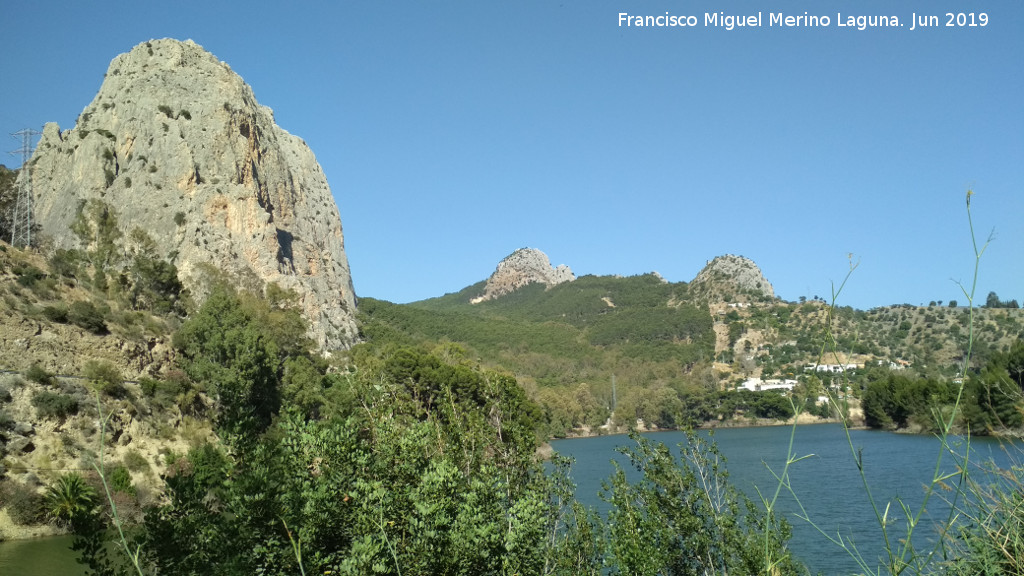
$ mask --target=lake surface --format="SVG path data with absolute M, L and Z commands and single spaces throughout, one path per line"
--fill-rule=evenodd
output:
M 70 549 L 73 538 L 69 536 L 52 537 L 24 540 L 0 542 L 0 576 L 79 576 L 85 574 L 85 569 L 77 563 L 75 554 Z
M 884 551 L 882 535 L 842 425 L 797 426 L 793 451 L 795 456 L 813 455 L 789 467 L 792 486 L 812 521 L 825 533 L 851 540 L 874 572 Z M 888 501 L 893 501 L 888 516 L 900 519 L 889 535 L 895 541 L 905 534 L 904 515 L 894 499 L 899 498 L 916 513 L 925 495 L 924 487 L 932 480 L 941 445 L 936 437 L 854 429 L 850 434 L 854 449 L 860 451 L 871 494 L 883 512 Z M 778 486 L 767 466 L 781 473 L 792 431 L 791 426 L 720 429 L 712 436 L 726 460 L 731 482 L 758 503 L 757 489 L 769 499 Z M 613 472 L 612 458 L 630 473 L 628 458 L 616 453 L 616 447 L 635 444 L 625 435 L 551 441 L 556 453 L 575 459 L 571 475 L 577 486 L 576 499 L 603 512 L 607 507 L 599 497 L 601 483 Z M 856 574 L 864 571 L 848 553 L 829 541 L 809 523 L 793 516 L 798 509 L 792 496 L 781 499 L 777 509 L 785 514 L 794 529 L 789 548 L 816 574 Z M 933 494 L 913 542 L 920 548 L 936 541 L 935 525 L 949 514 L 948 493 L 940 490 Z M 1015 448 L 1004 450 L 998 441 L 986 438 L 971 439 L 972 461 L 990 460 L 1004 468 L 1020 460 Z M 682 432 L 663 432 L 644 435 L 673 447 L 686 439 Z M 943 470 L 947 472 L 957 469 L 948 454 L 943 457 Z
M 876 567 L 883 549 L 880 529 L 867 497 L 843 428 L 838 425 L 798 426 L 794 446 L 795 456 L 813 455 L 791 466 L 792 485 L 812 520 L 827 534 L 853 540 L 870 567 Z M 924 497 L 924 485 L 931 480 L 941 445 L 935 437 L 862 430 L 850 431 L 854 447 L 860 450 L 871 492 L 882 511 L 886 503 L 898 497 L 916 511 Z M 758 488 L 769 497 L 777 485 L 766 465 L 779 472 L 784 464 L 792 427 L 727 428 L 714 432 L 714 440 L 727 460 L 731 482 L 756 500 Z M 551 442 L 558 453 L 575 459 L 571 474 L 577 486 L 577 498 L 586 505 L 606 509 L 600 499 L 601 482 L 611 476 L 613 458 L 630 472 L 627 458 L 616 453 L 616 448 L 633 444 L 627 436 L 608 436 Z M 0 575 L 37 576 L 78 576 L 85 573 L 70 550 L 70 536 L 0 543 Z M 793 498 L 783 498 L 778 509 L 787 516 L 794 530 L 789 548 L 813 571 L 828 575 L 862 573 L 859 564 L 805 521 L 793 517 L 796 507 Z M 972 442 L 973 461 L 992 460 L 1004 469 L 1018 460 L 1019 452 L 1003 450 L 998 440 L 974 438 Z M 922 547 L 935 540 L 934 523 L 945 518 L 949 509 L 943 499 L 949 493 L 941 492 L 933 495 L 914 543 Z M 679 432 L 661 432 L 646 436 L 674 447 L 686 438 Z M 902 513 L 894 501 L 888 516 L 903 519 Z M 948 454 L 944 459 L 944 471 L 956 469 Z

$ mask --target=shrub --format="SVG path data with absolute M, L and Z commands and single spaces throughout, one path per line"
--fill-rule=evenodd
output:
M 150 470 L 151 467 L 149 461 L 138 450 L 132 449 L 125 454 L 123 458 L 123 464 L 130 472 L 142 472 Z
M 83 371 L 83 375 L 98 387 L 100 392 L 115 397 L 121 397 L 126 391 L 123 385 L 123 376 L 118 368 L 109 362 L 103 361 L 88 361 L 85 365 Z
M 184 224 L 185 220 L 185 213 L 180 211 L 175 213 L 174 217 L 174 221 L 176 225 L 180 226 Z
M 69 306 L 68 313 L 68 319 L 71 323 L 91 332 L 97 334 L 103 334 L 107 332 L 107 329 L 103 313 L 94 305 L 90 302 L 86 301 L 76 301 Z
M 52 374 L 43 368 L 37 363 L 33 363 L 25 373 L 25 376 L 32 381 L 44 385 L 51 386 L 57 383 L 56 382 Z
M 169 118 L 173 118 L 173 112 L 171 108 L 168 106 L 162 104 L 158 106 L 158 110 L 164 114 Z
M 67 323 L 68 319 L 68 309 L 62 306 L 54 306 L 48 305 L 43 308 L 42 311 L 43 316 L 49 321 L 59 323 Z
M 131 475 L 129 469 L 123 465 L 118 465 L 109 471 L 110 485 L 112 490 L 116 492 L 122 492 L 128 494 L 135 494 L 135 489 L 132 483 Z
M 6 505 L 10 517 L 17 525 L 28 525 L 40 523 L 45 518 L 45 511 L 43 499 L 34 489 L 27 485 L 11 481 L 0 487 L 0 498 Z
M 144 396 L 149 397 L 154 397 L 159 386 L 159 381 L 148 377 L 141 377 L 138 382 Z
M 32 401 L 33 406 L 36 408 L 38 417 L 44 419 L 55 419 L 62 420 L 69 416 L 77 413 L 78 409 L 78 401 L 69 395 L 43 390 L 34 395 Z
M 184 109 L 183 109 L 178 112 L 178 116 L 183 117 L 187 120 L 191 120 L 191 115 L 189 111 Z
M 40 269 L 30 265 L 26 266 L 15 266 L 12 271 L 17 275 L 17 281 L 21 286 L 28 287 L 32 287 L 39 281 L 45 278 L 46 274 Z

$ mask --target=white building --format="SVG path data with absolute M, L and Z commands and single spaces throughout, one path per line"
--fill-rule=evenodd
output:
M 842 373 L 848 371 L 853 371 L 858 368 L 857 364 L 851 363 L 849 364 L 807 364 L 805 367 L 805 371 L 827 372 L 834 373 Z
M 789 379 L 781 380 L 775 379 L 763 380 L 759 378 L 748 378 L 739 387 L 753 391 L 777 390 L 782 389 L 791 391 L 797 383 L 797 380 Z

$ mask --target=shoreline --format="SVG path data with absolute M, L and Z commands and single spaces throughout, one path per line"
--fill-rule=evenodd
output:
M 801 415 L 796 422 L 791 418 L 785 421 L 773 419 L 735 420 L 718 421 L 718 420 L 706 421 L 694 429 L 699 430 L 791 426 L 804 426 L 826 424 L 841 424 L 841 420 L 836 418 L 825 419 L 814 416 Z M 631 432 L 636 431 L 641 433 L 668 432 L 684 430 L 686 428 L 661 428 L 653 426 L 641 426 L 632 428 L 618 427 L 612 431 L 601 428 L 597 432 L 587 427 L 578 428 L 571 431 L 565 436 L 561 437 L 550 436 L 545 440 L 545 444 L 555 441 L 590 438 L 602 436 L 627 435 Z M 859 430 L 868 428 L 861 424 L 848 428 Z
M 69 532 L 58 527 L 47 524 L 20 525 L 14 522 L 10 517 L 6 508 L 0 510 L 0 543 L 11 541 L 19 541 L 67 535 Z

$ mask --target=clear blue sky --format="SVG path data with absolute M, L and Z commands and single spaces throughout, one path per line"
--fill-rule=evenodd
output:
M 757 262 L 782 298 L 826 296 L 847 272 L 849 252 L 860 263 L 839 303 L 861 308 L 964 298 L 954 280 L 970 281 L 974 263 L 963 200 L 969 186 L 975 190 L 972 210 L 981 241 L 994 229 L 995 237 L 983 258 L 978 294 L 1024 299 L 1024 2 L 703 0 L 393 1 L 395 2 L 3 2 L 0 134 L 53 121 L 68 129 L 97 92 L 111 58 L 150 38 L 191 38 L 241 74 L 284 129 L 307 140 L 325 170 L 341 214 L 357 294 L 406 303 L 458 290 L 489 275 L 499 260 L 521 246 L 537 247 L 581 275 L 658 272 L 671 281 L 689 281 L 716 254 L 739 253 Z M 909 29 L 911 13 L 939 15 L 964 9 L 987 12 L 988 27 Z M 697 15 L 697 28 L 627 28 L 618 26 L 618 12 L 640 15 Z M 704 13 L 724 10 L 729 14 L 763 13 L 763 27 L 729 30 L 704 26 Z M 830 17 L 829 28 L 769 28 L 769 12 L 805 13 Z M 899 15 L 905 27 L 864 29 L 837 26 L 837 14 Z M 3 152 L 20 144 L 10 137 Z

